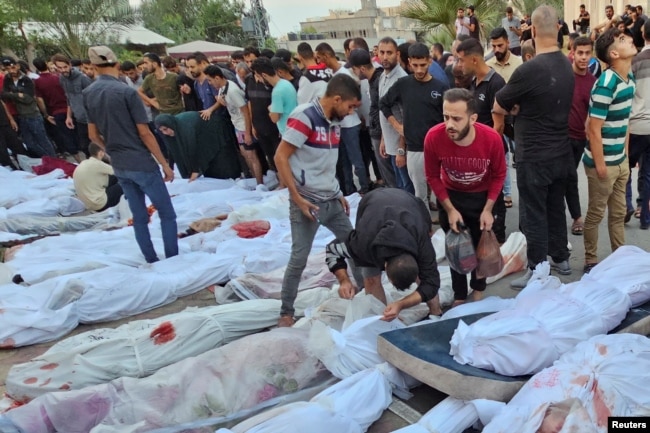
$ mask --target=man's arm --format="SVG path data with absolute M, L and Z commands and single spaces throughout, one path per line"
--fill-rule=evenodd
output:
M 99 145 L 104 151 L 106 147 L 103 139 L 95 123 L 88 123 L 88 134 L 90 141 L 95 143 Z
M 351 258 L 350 254 L 345 243 L 335 239 L 326 246 L 326 263 L 330 271 L 335 275 L 340 286 L 339 289 L 339 295 L 345 299 L 351 299 L 357 293 L 349 277 L 347 270 L 346 258 Z
M 398 106 L 401 100 L 401 94 L 399 90 L 400 85 L 398 85 L 401 79 L 394 83 L 393 85 L 383 97 L 379 101 L 379 108 L 393 128 L 401 135 L 403 136 L 403 125 L 399 123 L 396 119 L 393 114 L 393 107 Z
M 279 113 L 269 112 L 269 116 L 271 120 L 273 123 L 277 123 L 281 117 L 281 113 Z
M 136 125 L 139 136 L 149 151 L 160 165 L 162 165 L 164 174 L 164 182 L 173 181 L 174 177 L 174 174 L 168 163 L 164 157 L 156 140 L 153 134 L 149 128 L 148 124 L 142 124 L 138 123 Z
M 146 93 L 144 87 L 144 83 L 143 86 L 137 89 L 137 92 L 140 97 L 147 106 L 150 106 L 156 109 L 160 108 L 158 101 L 154 98 L 149 98 Z
M 595 168 L 599 178 L 604 179 L 607 177 L 607 169 L 604 157 L 604 153 L 602 137 L 602 130 L 605 120 L 589 116 L 588 127 L 589 149 L 591 153 Z

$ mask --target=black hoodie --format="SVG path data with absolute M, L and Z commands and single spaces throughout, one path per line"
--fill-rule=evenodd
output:
M 425 303 L 437 294 L 440 284 L 440 279 L 430 233 L 432 227 L 430 213 L 422 201 L 405 191 L 395 188 L 382 188 L 371 191 L 364 196 L 359 205 L 355 227 L 343 245 L 338 241 L 333 241 L 327 246 L 326 255 L 327 265 L 332 272 L 346 267 L 345 258 L 352 258 L 357 266 L 366 267 L 373 267 L 383 270 L 388 259 L 404 252 L 413 255 L 418 263 L 420 283 L 417 290 Z

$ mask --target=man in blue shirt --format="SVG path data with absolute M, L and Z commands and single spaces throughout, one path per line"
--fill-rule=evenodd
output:
M 89 58 L 98 71 L 97 80 L 83 91 L 83 102 L 88 118 L 89 137 L 109 154 L 115 174 L 123 190 L 133 216 L 133 224 L 136 240 L 147 262 L 152 263 L 159 260 L 152 243 L 148 227 L 149 216 L 145 202 L 145 195 L 149 197 L 159 215 L 166 258 L 178 255 L 176 215 L 164 182 L 173 180 L 174 174 L 164 157 L 148 125 L 148 120 L 143 103 L 136 91 L 119 80 L 119 64 L 115 55 L 107 46 L 96 46 L 89 49 Z M 158 164 L 162 165 L 164 179 L 160 174 Z
M 277 75 L 270 59 L 262 58 L 257 58 L 251 66 L 252 71 L 266 83 L 273 87 L 271 102 L 269 109 L 270 120 L 276 124 L 281 135 L 283 135 L 287 126 L 287 120 L 292 111 L 297 107 L 297 93 L 294 87 L 289 81 L 282 79 Z

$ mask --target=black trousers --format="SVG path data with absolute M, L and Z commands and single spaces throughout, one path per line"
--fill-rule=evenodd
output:
M 109 208 L 116 206 L 119 202 L 123 193 L 121 186 L 118 182 L 117 177 L 113 175 L 109 175 L 109 183 L 106 189 L 107 201 L 106 205 L 97 212 L 100 212 Z
M 471 193 L 447 190 L 450 200 L 453 205 L 460 213 L 472 239 L 475 250 L 481 238 L 480 217 L 487 200 L 487 192 Z M 468 293 L 467 276 L 450 269 L 452 282 L 452 286 L 455 300 L 466 300 Z M 469 285 L 474 290 L 483 292 L 486 288 L 486 278 L 478 279 L 476 276 L 476 271 L 472 271 Z M 440 227 L 447 233 L 450 229 L 448 215 L 440 201 L 438 201 Z
M 578 175 L 577 170 L 583 155 L 587 140 L 581 140 L 569 139 L 573 152 L 574 170 L 571 170 L 567 185 L 566 194 L 566 204 L 572 219 L 576 219 L 581 217 L 581 210 L 579 193 L 578 188 Z
M 567 260 L 570 254 L 567 247 L 568 240 L 565 210 L 565 197 L 571 171 L 575 171 L 573 157 L 568 154 L 547 161 L 517 162 L 517 177 L 520 205 L 520 227 L 526 238 L 527 244 L 527 254 L 529 268 L 534 269 L 536 265 L 547 260 L 548 254 L 557 262 Z
M 16 159 L 18 154 L 26 155 L 26 150 L 19 139 L 17 133 L 8 125 L 0 126 L 0 165 L 16 168 L 9 155 L 8 150 L 10 150 Z

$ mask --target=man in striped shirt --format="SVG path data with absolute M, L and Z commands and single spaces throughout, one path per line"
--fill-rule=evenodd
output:
M 278 327 L 291 327 L 294 323 L 294 304 L 302 273 L 306 265 L 315 235 L 321 224 L 333 232 L 338 240 L 344 241 L 352 229 L 352 225 L 349 219 L 349 205 L 342 193 L 335 175 L 339 149 L 340 133 L 340 123 L 343 118 L 353 112 L 360 102 L 361 94 L 358 86 L 354 79 L 344 74 L 335 75 L 329 82 L 325 94 L 322 98 L 299 106 L 292 112 L 287 121 L 287 126 L 274 158 L 280 179 L 286 185 L 290 195 L 290 218 L 292 241 L 291 254 L 284 276 L 281 295 L 282 303 Z
M 628 126 L 632 102 L 635 91 L 635 84 L 631 69 L 631 62 L 637 51 L 632 38 L 616 28 L 606 31 L 596 40 L 596 52 L 599 59 L 608 64 L 609 68 L 600 77 L 592 89 L 588 121 L 589 141 L 585 149 L 583 160 L 588 181 L 588 207 L 584 227 L 585 263 L 584 272 L 589 272 L 598 262 L 598 227 L 604 216 L 606 207 L 608 209 L 608 228 L 612 251 L 625 243 L 624 221 L 626 213 L 625 188 L 629 175 L 629 165 L 627 157 L 628 137 Z

